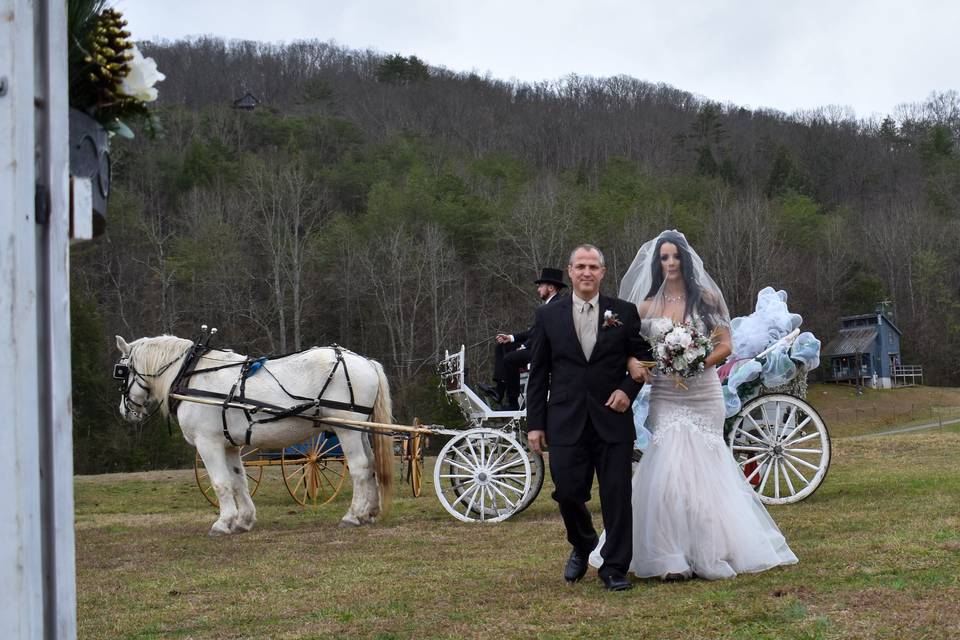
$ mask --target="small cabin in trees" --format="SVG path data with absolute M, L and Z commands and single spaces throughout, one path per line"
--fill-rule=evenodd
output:
M 922 383 L 922 368 L 918 366 L 905 366 L 901 364 L 900 353 L 901 331 L 880 307 L 877 312 L 850 316 L 840 318 L 841 326 L 839 333 L 827 346 L 823 352 L 824 359 L 829 359 L 830 366 L 826 371 L 827 378 L 832 381 L 881 388 L 889 388 L 900 385 Z
M 253 94 L 246 92 L 244 96 L 233 101 L 233 108 L 244 110 L 253 110 L 261 103 Z

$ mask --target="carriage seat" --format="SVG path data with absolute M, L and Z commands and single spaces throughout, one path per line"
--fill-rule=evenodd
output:
M 465 383 L 465 347 L 461 346 L 460 350 L 452 354 L 447 350 L 444 358 L 439 362 L 437 367 L 443 389 L 450 400 L 456 402 L 464 415 L 469 421 L 481 424 L 487 420 L 504 421 L 514 420 L 521 417 L 525 417 L 524 398 L 525 393 L 521 393 L 520 402 L 521 409 L 517 411 L 505 411 L 495 410 L 478 394 Z M 527 374 L 521 374 L 521 389 L 525 390 Z

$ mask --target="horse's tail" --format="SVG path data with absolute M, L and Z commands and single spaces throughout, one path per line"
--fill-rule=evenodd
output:
M 393 436 L 379 432 L 371 435 L 375 459 L 375 471 L 378 481 L 380 492 L 381 513 L 385 515 L 389 513 L 392 502 L 393 492 L 394 455 L 393 446 Z M 393 419 L 392 412 L 392 403 L 389 384 L 381 364 L 375 361 L 371 361 L 378 377 L 378 394 L 373 408 L 372 421 L 391 425 Z

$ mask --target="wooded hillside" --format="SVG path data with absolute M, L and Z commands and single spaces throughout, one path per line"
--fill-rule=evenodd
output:
M 71 277 L 76 459 L 78 473 L 177 465 L 192 457 L 177 435 L 156 424 L 139 429 L 120 423 L 108 365 L 116 359 L 113 334 L 130 339 L 166 332 L 192 338 L 201 322 L 220 328 L 219 344 L 247 353 L 275 353 L 335 342 L 384 362 L 393 384 L 397 418 L 456 422 L 431 376 L 437 356 L 466 343 L 474 379 L 488 378 L 494 333 L 529 326 L 536 301 L 531 282 L 543 266 L 563 267 L 570 247 L 585 240 L 605 249 L 610 293 L 642 243 L 666 228 L 684 231 L 723 290 L 734 315 L 751 312 L 757 291 L 767 285 L 788 290 L 790 306 L 826 344 L 842 314 L 872 312 L 878 300 L 894 300 L 905 364 L 923 364 L 928 384 L 960 385 L 960 95 L 952 91 L 900 109 L 881 122 L 857 120 L 843 109 L 829 108 L 789 115 L 718 104 L 669 86 L 623 77 L 597 79 L 572 76 L 550 83 L 512 83 L 429 67 L 421 61 L 308 41 L 282 46 L 205 39 L 142 46 L 168 77 L 160 86 L 161 137 L 113 141 L 114 182 L 106 236 L 73 249 Z M 231 106 L 248 91 L 261 102 L 249 112 Z

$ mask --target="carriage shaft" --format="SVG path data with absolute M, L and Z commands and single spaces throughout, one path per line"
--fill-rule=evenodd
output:
M 325 416 L 310 416 L 299 414 L 291 417 L 308 420 L 321 424 L 327 424 L 333 426 L 342 426 L 376 432 L 392 432 L 433 435 L 458 435 L 460 431 L 445 428 L 439 425 L 405 425 L 355 420 Z M 220 407 L 224 407 L 224 403 L 215 399 L 177 394 L 169 394 L 171 399 Z M 240 402 L 228 402 L 225 408 L 250 411 L 251 413 L 262 412 L 277 415 L 281 411 Z

